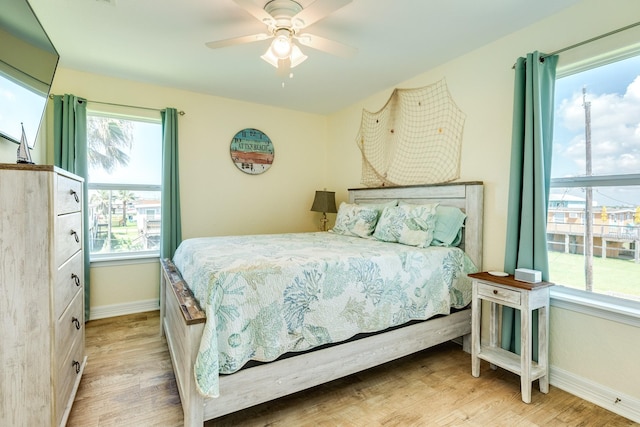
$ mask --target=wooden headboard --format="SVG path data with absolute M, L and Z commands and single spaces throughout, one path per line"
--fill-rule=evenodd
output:
M 404 201 L 408 203 L 439 203 L 443 205 L 457 207 L 466 213 L 467 217 L 465 221 L 464 234 L 464 243 L 460 245 L 470 257 L 478 269 L 482 270 L 483 220 L 483 182 L 462 182 L 458 183 L 410 186 L 349 189 L 349 203 L 374 203 L 392 200 Z

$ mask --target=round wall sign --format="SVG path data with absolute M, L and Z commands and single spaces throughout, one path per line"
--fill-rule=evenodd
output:
M 244 172 L 250 174 L 260 174 L 269 169 L 273 162 L 274 158 L 274 149 L 270 139 L 265 133 L 256 129 L 249 128 L 239 131 L 233 138 L 230 145 L 230 152 L 232 160 L 239 169 Z

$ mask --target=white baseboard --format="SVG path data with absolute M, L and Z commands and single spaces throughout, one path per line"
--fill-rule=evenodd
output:
M 108 305 L 93 307 L 91 307 L 89 320 L 94 320 L 130 314 L 159 310 L 159 299 L 151 299 L 149 300 L 144 300 L 119 304 Z
M 640 424 L 640 400 L 616 391 L 557 367 L 550 366 L 550 384 L 572 394 Z

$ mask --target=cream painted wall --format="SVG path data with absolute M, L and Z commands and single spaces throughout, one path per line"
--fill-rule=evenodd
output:
M 94 309 L 98 307 L 113 306 L 124 303 L 129 303 L 138 301 L 159 300 L 160 269 L 158 261 L 144 263 L 111 265 L 103 264 L 92 265 L 90 272 L 91 293 L 90 298 L 90 306 Z
M 183 231 L 183 238 L 208 235 L 240 234 L 314 230 L 316 226 L 316 214 L 309 212 L 315 190 L 324 187 L 327 123 L 324 116 L 303 113 L 136 82 L 112 78 L 62 68 L 57 71 L 51 91 L 56 94 L 71 93 L 89 100 L 88 109 L 113 109 L 90 101 L 95 101 L 156 108 L 173 107 L 186 113 L 178 122 Z M 250 175 L 239 171 L 230 159 L 229 144 L 236 132 L 247 127 L 259 128 L 271 138 L 275 151 L 275 160 L 271 168 L 261 175 Z
M 617 0 L 613 2 L 603 2 L 599 0 L 586 0 L 554 16 L 397 85 L 402 88 L 421 87 L 445 78 L 453 99 L 466 115 L 462 152 L 460 181 L 482 180 L 485 186 L 484 249 L 484 270 L 502 270 L 505 246 L 513 97 L 513 65 L 517 58 L 535 50 L 550 52 L 636 22 L 640 14 L 640 2 L 633 0 Z M 640 365 L 636 362 L 640 354 L 640 329 L 562 309 L 554 308 L 552 312 L 550 361 L 552 365 L 610 388 L 627 394 L 640 402 Z M 327 180 L 329 186 L 338 189 L 337 198 L 346 200 L 346 188 L 360 187 L 361 157 L 355 141 L 359 126 L 362 109 L 377 111 L 385 104 L 393 89 L 389 88 L 329 117 L 328 175 Z M 640 29 L 630 31 L 561 55 L 558 67 L 566 67 L 583 58 L 594 56 L 607 49 L 627 46 L 640 40 Z
M 550 311 L 550 347 L 551 351 L 550 360 L 552 366 L 560 368 L 578 377 L 589 379 L 595 383 L 604 385 L 619 393 L 623 393 L 640 401 L 640 370 L 638 363 L 640 344 L 640 328 L 607 320 L 568 310 L 552 307 Z

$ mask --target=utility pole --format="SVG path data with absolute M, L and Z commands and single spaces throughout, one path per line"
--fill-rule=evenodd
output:
M 584 251 L 585 273 L 585 288 L 588 292 L 593 290 L 593 201 L 592 188 L 587 186 L 586 191 L 584 231 Z M 583 86 L 583 105 L 585 112 L 585 143 L 586 165 L 586 176 L 592 176 L 592 171 L 591 133 L 591 103 L 586 100 L 586 88 Z

